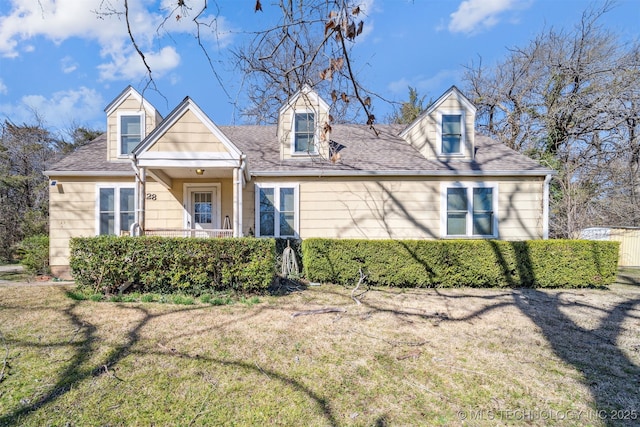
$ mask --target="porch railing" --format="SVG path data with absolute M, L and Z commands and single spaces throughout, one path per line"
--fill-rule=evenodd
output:
M 209 238 L 214 238 L 233 237 L 233 229 L 148 229 L 143 232 L 146 236 L 175 237 Z

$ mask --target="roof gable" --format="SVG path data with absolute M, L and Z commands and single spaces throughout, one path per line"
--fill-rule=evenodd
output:
M 130 85 L 129 85 L 110 103 L 105 107 L 105 111 L 108 116 L 114 113 L 127 99 L 132 98 L 136 99 L 140 104 L 143 109 L 147 111 L 151 114 L 157 114 L 156 110 L 151 103 L 150 103 L 137 91 Z
M 454 85 L 446 91 L 423 112 L 410 124 L 400 133 L 400 137 L 405 138 L 407 134 L 411 132 L 411 130 L 443 105 L 445 101 L 446 101 L 452 97 L 462 105 L 475 116 L 476 108 L 470 100 Z
M 307 101 L 305 103 L 311 107 L 318 106 L 320 110 L 319 112 L 328 112 L 330 108 L 328 104 L 306 83 L 305 85 L 295 93 L 283 104 L 279 110 L 279 116 L 283 115 L 288 109 L 295 108 L 299 100 L 304 97 Z
M 218 153 L 224 157 L 240 158 L 241 152 L 215 124 L 197 105 L 191 98 L 187 97 L 133 150 L 133 154 L 139 157 L 151 156 L 151 152 L 173 153 L 182 158 L 188 153 Z

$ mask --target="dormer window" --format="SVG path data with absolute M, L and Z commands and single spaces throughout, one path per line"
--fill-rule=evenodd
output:
M 143 132 L 144 126 L 144 113 L 135 113 L 123 112 L 118 115 L 118 156 L 126 156 L 131 153 L 134 148 L 140 143 L 144 136 Z
M 462 131 L 463 127 L 463 118 L 462 114 L 442 114 L 441 133 L 442 142 L 441 149 L 441 154 L 462 154 L 462 143 L 463 135 Z
M 317 148 L 315 142 L 315 114 L 312 112 L 296 112 L 294 118 L 293 141 L 293 154 L 317 154 Z

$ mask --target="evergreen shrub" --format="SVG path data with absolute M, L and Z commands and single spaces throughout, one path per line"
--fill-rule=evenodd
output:
M 618 257 L 618 243 L 606 241 L 564 240 L 501 241 L 495 240 L 362 240 L 309 238 L 302 242 L 304 274 L 309 281 L 340 284 L 350 286 L 358 282 L 360 269 L 366 276 L 366 283 L 377 286 L 408 287 L 515 287 L 552 288 L 606 287 L 614 282 L 616 276 Z
M 275 239 L 237 238 L 212 239 L 182 238 L 98 236 L 85 238 L 72 238 L 70 245 L 70 267 L 77 284 L 105 294 L 119 293 L 127 290 L 149 293 L 181 293 L 194 296 L 212 292 L 231 291 L 242 293 L 261 293 L 267 290 L 275 276 Z

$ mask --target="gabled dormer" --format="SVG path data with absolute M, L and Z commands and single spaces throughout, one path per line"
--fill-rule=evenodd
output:
M 280 159 L 310 158 L 319 157 L 327 158 L 329 150 L 328 145 L 329 137 L 328 132 L 323 131 L 325 125 L 329 124 L 329 105 L 314 91 L 308 85 L 304 85 L 301 89 L 292 96 L 279 110 L 277 135 L 280 145 Z
M 129 86 L 105 108 L 107 118 L 107 142 L 108 146 L 107 157 L 108 161 L 126 161 L 132 151 L 156 126 L 163 119 L 155 108 L 132 87 Z
M 418 150 L 426 158 L 446 161 L 451 160 L 474 160 L 474 132 L 476 108 L 460 91 L 457 87 L 453 86 L 432 104 L 399 135 Z

